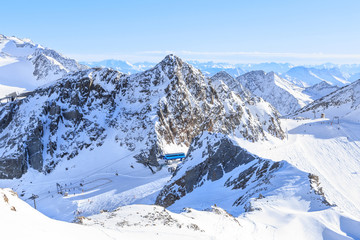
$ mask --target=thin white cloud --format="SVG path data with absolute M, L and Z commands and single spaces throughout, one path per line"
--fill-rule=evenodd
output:
M 210 52 L 190 51 L 184 50 L 182 51 L 149 51 L 139 52 L 139 54 L 149 54 L 160 55 L 173 54 L 193 56 L 212 56 L 216 57 L 223 56 L 235 56 L 256 57 L 266 57 L 285 58 L 308 59 L 360 59 L 360 54 L 351 54 L 317 53 L 305 53 L 283 52 L 226 52 Z

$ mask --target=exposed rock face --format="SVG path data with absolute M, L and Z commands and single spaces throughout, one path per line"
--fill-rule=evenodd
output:
M 227 179 L 223 186 L 234 189 L 245 189 L 250 183 L 255 182 L 261 183 L 270 178 L 273 171 L 279 168 L 281 164 L 277 162 L 275 163 L 268 160 L 264 160 L 257 157 L 235 144 L 226 136 L 219 134 L 210 134 L 207 133 L 194 139 L 194 141 L 189 150 L 189 154 L 185 160 L 184 164 L 177 169 L 172 180 L 160 193 L 156 200 L 156 204 L 166 207 L 168 207 L 181 198 L 190 193 L 195 189 L 202 186 L 207 181 L 215 182 L 219 180 L 229 173 L 240 166 L 249 164 L 249 166 L 239 173 L 238 176 L 233 176 Z M 239 199 L 234 202 L 234 205 L 244 204 L 243 195 Z M 245 196 L 247 199 L 254 194 Z M 199 149 L 203 150 L 200 156 Z M 192 160 L 196 164 L 191 164 Z
M 284 133 L 281 129 L 280 123 L 278 121 L 280 115 L 276 109 L 270 104 L 261 98 L 254 95 L 247 89 L 242 86 L 238 81 L 225 72 L 221 72 L 211 77 L 211 82 L 218 94 L 220 101 L 224 104 L 225 114 L 232 123 L 231 125 L 239 125 L 247 126 L 247 128 L 238 129 L 240 130 L 242 136 L 264 136 L 266 131 L 272 135 L 282 139 L 284 137 Z M 222 132 L 227 134 L 232 133 L 233 135 L 238 131 Z M 260 138 L 247 138 L 250 140 L 256 141 Z
M 13 155 L 9 155 L 5 157 L 7 158 L 0 158 L 0 177 L 1 179 L 14 178 L 20 178 L 27 170 L 27 163 L 26 158 L 24 154 L 15 154 Z
M 50 172 L 61 159 L 71 159 L 78 155 L 80 151 L 87 148 L 91 150 L 102 146 L 106 140 L 116 142 L 120 148 L 132 151 L 136 160 L 146 165 L 158 166 L 157 157 L 166 144 L 189 146 L 193 138 L 204 131 L 210 131 L 236 135 L 252 141 L 265 140 L 269 134 L 283 139 L 284 134 L 280 126 L 277 112 L 266 102 L 254 100 L 246 94 L 232 91 L 223 82 L 220 89 L 216 84 L 216 88 L 199 71 L 175 56 L 169 55 L 151 70 L 129 76 L 110 69 L 93 69 L 81 71 L 68 75 L 51 85 L 36 90 L 27 98 L 18 102 L 12 108 L 7 105 L 0 110 L 0 138 L 4 139 L 0 148 L 0 155 L 4 162 L 15 154 L 25 156 L 25 161 L 30 166 L 40 171 Z M 9 174 L 8 178 L 20 176 L 23 171 L 19 167 L 17 174 Z
M 228 73 L 224 71 L 220 71 L 211 77 L 211 80 L 214 85 L 221 85 L 222 83 L 228 86 L 228 87 L 232 91 L 242 95 L 240 96 L 243 98 L 252 98 L 250 97 L 256 98 L 256 96 L 252 95 L 252 93 L 242 85 L 239 81 L 234 78 Z
M 33 129 L 29 135 L 27 140 L 25 143 L 25 153 L 27 157 L 28 162 L 31 167 L 39 171 L 41 171 L 43 166 L 43 154 L 42 156 L 43 150 L 43 145 L 42 141 L 43 133 L 44 132 L 42 123 L 39 121 L 37 126 Z

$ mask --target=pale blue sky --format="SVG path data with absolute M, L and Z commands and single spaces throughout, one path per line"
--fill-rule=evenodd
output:
M 206 0 L 184 0 L 180 1 L 170 0 L 150 0 L 116 1 L 108 0 L 96 1 L 90 0 L 84 1 L 76 0 L 48 1 L 36 0 L 19 1 L 0 0 L 0 33 L 12 36 L 31 38 L 35 42 L 56 50 L 68 56 L 81 60 L 99 60 L 111 58 L 133 61 L 159 61 L 168 53 L 172 52 L 186 59 L 209 60 L 235 62 L 265 62 L 269 61 L 299 63 L 360 63 L 360 0 L 354 0 L 246 0 L 224 0 L 218 1 Z

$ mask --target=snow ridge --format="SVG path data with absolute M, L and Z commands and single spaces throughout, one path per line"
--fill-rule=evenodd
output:
M 26 90 L 33 90 L 37 87 L 58 79 L 70 72 L 87 69 L 87 67 L 78 63 L 74 60 L 63 56 L 55 51 L 44 47 L 38 44 L 34 44 L 30 39 L 22 39 L 0 35 L 0 84 L 13 87 L 26 88 Z

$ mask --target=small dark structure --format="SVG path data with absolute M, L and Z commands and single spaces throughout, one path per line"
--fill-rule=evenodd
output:
M 321 118 L 325 118 L 325 114 L 323 113 L 321 113 Z
M 160 156 L 159 158 L 161 158 L 165 160 L 170 160 L 179 159 L 181 160 L 186 157 L 185 153 L 172 153 L 170 154 L 165 154 Z
M 34 202 L 34 207 L 36 210 L 36 203 L 35 199 L 39 197 L 40 196 L 36 195 L 32 194 L 32 195 L 29 199 L 33 200 Z

